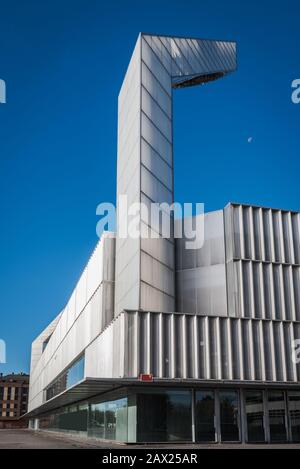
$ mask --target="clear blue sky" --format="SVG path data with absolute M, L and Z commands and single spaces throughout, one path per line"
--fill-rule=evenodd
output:
M 7 364 L 0 367 L 0 372 L 29 371 L 30 342 L 52 319 L 65 304 L 97 240 L 95 229 L 97 220 L 95 210 L 98 202 L 115 200 L 117 111 L 117 97 L 128 62 L 139 31 L 220 39 L 232 39 L 238 42 L 238 72 L 206 86 L 176 91 L 175 103 L 175 195 L 177 201 L 204 202 L 207 210 L 221 208 L 230 200 L 300 210 L 299 173 L 300 106 L 291 103 L 291 80 L 300 77 L 300 3 L 295 1 L 276 2 L 258 1 L 156 1 L 44 0 L 0 0 L 0 77 L 7 82 L 7 104 L 0 106 L 0 204 L 1 214 L 0 247 L 0 337 L 7 342 Z

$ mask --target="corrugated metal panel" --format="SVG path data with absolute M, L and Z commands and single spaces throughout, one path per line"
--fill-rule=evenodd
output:
M 225 208 L 225 221 L 228 295 L 229 315 L 237 317 L 262 318 L 284 320 L 299 320 L 300 267 L 297 251 L 300 245 L 299 222 L 299 213 L 233 204 Z
M 226 241 L 227 259 L 244 259 L 293 265 L 300 265 L 299 252 L 300 239 L 299 226 L 299 213 L 267 208 L 246 206 L 235 204 L 230 204 L 224 209 L 225 215 Z
M 126 346 L 129 354 L 128 359 L 128 365 L 125 377 L 132 377 L 137 376 L 141 373 L 151 373 L 158 378 L 169 378 L 215 380 L 261 381 L 282 382 L 286 381 L 297 382 L 299 376 L 296 365 L 292 362 L 292 339 L 300 330 L 295 331 L 292 321 L 286 322 L 257 319 L 227 318 L 192 315 L 173 313 L 147 313 L 139 311 L 135 312 L 125 313 L 128 327 L 128 342 Z M 134 353 L 138 355 L 133 357 Z

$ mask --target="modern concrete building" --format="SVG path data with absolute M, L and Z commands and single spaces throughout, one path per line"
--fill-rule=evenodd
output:
M 178 221 L 174 221 L 169 238 L 163 237 L 159 225 L 145 219 L 142 210 L 137 217 L 141 235 L 133 239 L 121 236 L 124 220 L 119 209 L 118 236 L 106 232 L 100 240 L 64 309 L 32 344 L 29 408 L 31 427 L 80 432 L 88 436 L 125 442 L 234 441 L 300 441 L 300 372 L 295 345 L 300 338 L 300 213 L 231 203 L 225 209 L 197 216 L 204 218 L 204 244 L 197 249 L 187 249 L 186 239 L 174 238 Z M 128 203 L 143 202 L 147 206 L 154 202 L 173 202 L 172 94 L 174 89 L 206 83 L 234 71 L 236 64 L 235 44 L 230 42 L 159 36 L 140 34 L 119 97 L 118 162 L 117 196 L 128 194 Z M 158 234 L 155 239 L 148 235 L 154 231 Z

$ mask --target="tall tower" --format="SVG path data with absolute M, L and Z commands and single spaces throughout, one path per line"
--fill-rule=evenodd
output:
M 166 202 L 171 205 L 174 200 L 173 173 L 173 159 L 172 98 L 174 89 L 202 84 L 222 77 L 236 69 L 236 43 L 230 42 L 140 34 L 137 41 L 119 96 L 118 105 L 118 150 L 117 173 L 117 209 L 120 214 L 120 196 L 126 194 L 128 206 L 134 203 L 144 203 L 147 207 L 152 203 Z M 121 236 L 122 226 L 118 223 L 117 231 L 116 254 L 115 315 L 126 309 L 172 312 L 175 308 L 175 261 L 174 238 L 172 230 L 168 238 L 162 237 L 160 230 L 140 212 L 137 217 L 141 235 L 135 238 Z M 159 237 L 153 240 L 149 235 L 154 229 Z M 125 215 L 127 222 L 130 218 Z

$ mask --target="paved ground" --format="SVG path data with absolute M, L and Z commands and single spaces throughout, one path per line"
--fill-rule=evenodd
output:
M 179 450 L 184 449 L 203 448 L 212 449 L 233 448 L 237 449 L 244 448 L 283 448 L 281 449 L 295 448 L 300 449 L 300 444 L 276 445 L 256 445 L 230 444 L 190 445 L 137 445 L 108 444 L 94 439 L 87 440 L 81 437 L 64 435 L 52 432 L 35 432 L 24 429 L 17 429 L 15 430 L 0 430 L 0 449 L 65 449 L 88 448 L 118 449 L 135 448 L 145 448 L 166 449 L 175 448 Z
M 68 449 L 84 447 L 79 444 L 70 440 L 66 440 L 65 438 L 60 438 L 40 432 L 39 433 L 21 429 L 14 430 L 0 430 L 0 449 L 40 449 L 57 448 Z

